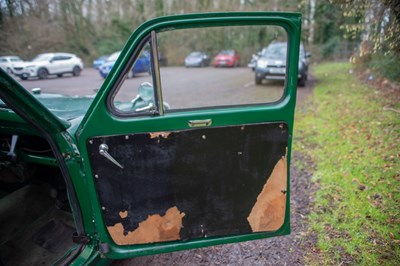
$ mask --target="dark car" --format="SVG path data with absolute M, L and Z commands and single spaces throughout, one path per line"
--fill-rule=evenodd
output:
M 93 67 L 93 68 L 97 69 L 103 64 L 108 60 L 106 59 L 110 56 L 108 55 L 104 55 L 94 60 L 92 65 Z
M 273 42 L 262 50 L 259 58 L 256 65 L 255 72 L 255 84 L 261 84 L 263 80 L 286 80 L 286 64 L 287 50 L 288 46 L 287 42 Z M 308 69 L 310 53 L 305 52 L 304 46 L 300 44 L 299 56 L 298 75 L 298 86 L 305 86 L 306 81 L 308 76 Z
M 187 67 L 201 67 L 208 66 L 210 62 L 210 58 L 209 57 L 206 53 L 202 52 L 192 52 L 186 57 L 184 63 L 186 68 Z
M 132 77 L 135 75 L 139 73 L 150 73 L 150 57 L 148 53 L 142 53 L 137 60 L 128 76 L 128 77 Z M 108 58 L 106 62 L 99 67 L 99 74 L 105 79 L 113 67 L 121 52 L 122 51 L 119 51 L 114 53 Z
M 159 52 L 158 55 L 159 66 L 160 66 L 164 67 L 168 65 L 168 60 L 167 58 L 163 53 Z
M 224 50 L 220 52 L 219 52 L 214 59 L 213 65 L 216 67 L 226 67 L 224 66 L 231 67 L 236 67 L 240 65 L 240 56 L 238 52 L 234 50 Z
M 250 68 L 251 68 L 252 71 L 254 71 L 258 60 L 261 54 L 261 51 L 260 51 L 255 54 L 253 54 L 251 59 L 247 66 Z

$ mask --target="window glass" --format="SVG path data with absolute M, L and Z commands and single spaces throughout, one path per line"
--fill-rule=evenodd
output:
M 261 104 L 279 101 L 283 94 L 286 79 L 287 37 L 286 31 L 279 26 L 236 26 L 200 28 L 166 31 L 157 34 L 158 50 L 158 57 L 160 69 L 161 83 L 165 111 L 227 106 Z M 142 114 L 147 113 L 152 114 L 155 110 L 155 94 L 151 66 L 150 46 L 148 42 L 137 56 L 136 60 L 114 96 L 113 103 L 116 109 L 121 112 Z M 106 65 L 109 72 L 121 52 L 117 52 L 108 58 Z
M 157 34 L 158 47 L 159 51 L 167 60 L 168 64 L 160 67 L 162 90 L 164 101 L 168 103 L 172 110 L 210 107 L 270 103 L 278 101 L 283 95 L 286 76 L 287 35 L 285 30 L 279 26 L 236 26 L 201 28 L 167 31 Z
M 150 44 L 146 43 L 140 52 L 135 61 L 129 69 L 128 73 L 125 73 L 125 80 L 122 82 L 120 87 L 113 99 L 113 103 L 116 109 L 121 112 L 128 112 L 136 114 L 151 113 L 155 110 L 155 102 L 154 89 L 152 75 L 150 52 Z M 107 67 L 109 72 L 118 58 L 120 52 L 117 52 L 109 57 L 106 64 L 102 66 Z
M 14 62 L 18 62 L 23 61 L 18 57 L 14 57 L 9 59 L 11 60 L 9 61 Z

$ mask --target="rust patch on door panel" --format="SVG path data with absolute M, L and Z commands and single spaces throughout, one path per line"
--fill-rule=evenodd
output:
M 128 215 L 128 211 L 121 211 L 120 210 L 119 215 L 122 219 L 127 217 Z
M 247 219 L 253 232 L 268 231 L 274 231 L 279 229 L 283 225 L 285 216 L 286 204 L 287 176 L 287 162 L 286 157 L 282 157 L 275 166 L 271 174 L 258 197 L 256 202 L 251 211 Z
M 139 223 L 139 225 L 137 229 L 131 232 L 128 232 L 125 236 L 124 231 L 123 223 L 118 223 L 113 226 L 108 226 L 107 228 L 112 238 L 116 244 L 121 245 L 140 244 L 160 242 L 178 240 L 180 239 L 180 231 L 182 227 L 182 220 L 186 213 L 179 211 L 177 207 L 172 207 L 166 211 L 164 216 L 157 214 L 148 216 L 147 219 Z
M 170 132 L 154 132 L 152 133 L 148 133 L 150 134 L 150 138 L 152 139 L 156 138 L 160 138 L 160 137 L 165 139 L 169 138 L 167 137 L 172 133 Z

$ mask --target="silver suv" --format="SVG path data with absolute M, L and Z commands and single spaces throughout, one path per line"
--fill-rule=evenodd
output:
M 262 48 L 261 54 L 256 64 L 255 71 L 255 83 L 258 85 L 262 83 L 262 80 L 285 80 L 286 76 L 286 66 L 287 46 L 288 46 L 287 42 L 272 42 L 272 43 L 263 49 Z M 311 54 L 305 51 L 303 44 L 300 44 L 299 58 L 298 71 L 298 86 L 305 86 L 306 81 L 308 76 L 308 72 L 309 58 Z

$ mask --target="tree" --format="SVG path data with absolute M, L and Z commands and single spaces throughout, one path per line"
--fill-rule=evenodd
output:
M 372 43 L 372 53 L 382 52 L 386 53 L 393 52 L 400 56 L 400 0 L 353 0 L 349 1 L 341 0 L 330 0 L 335 4 L 341 7 L 343 15 L 348 18 L 354 18 L 353 23 L 348 23 L 343 26 L 349 36 L 361 35 L 363 40 Z

